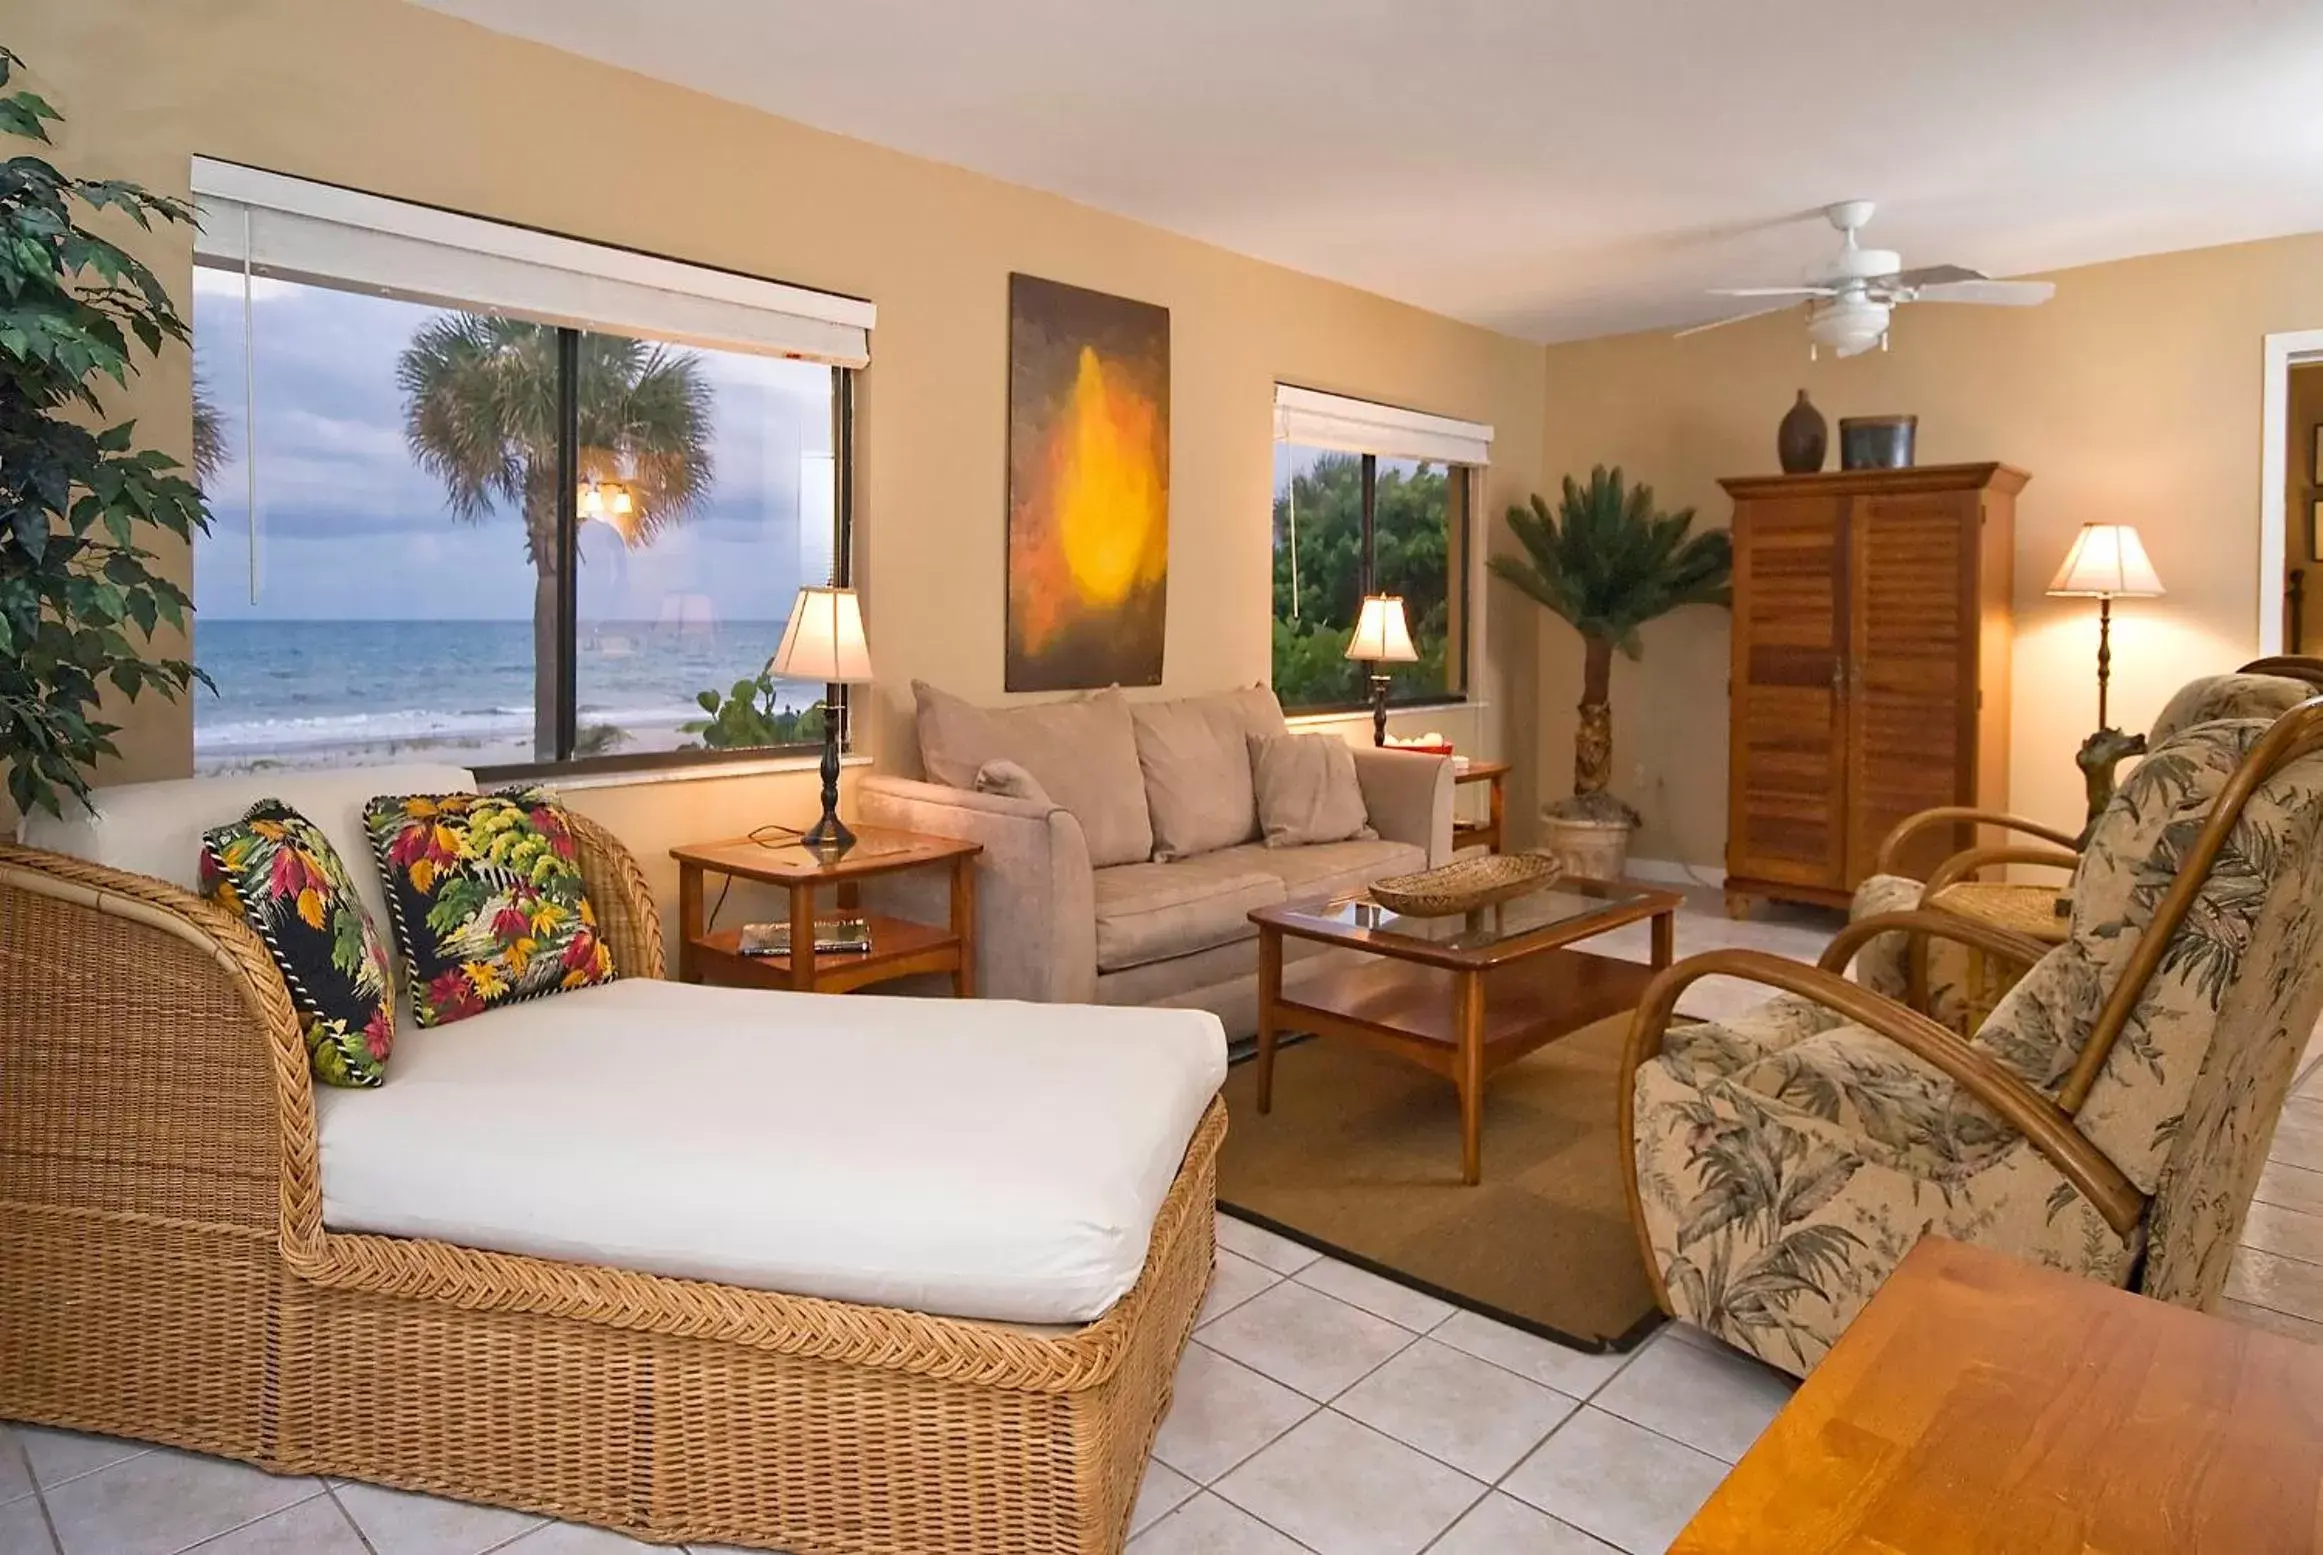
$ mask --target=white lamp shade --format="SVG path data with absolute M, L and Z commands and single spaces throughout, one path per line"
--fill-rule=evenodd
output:
M 782 641 L 767 669 L 772 676 L 810 682 L 851 684 L 871 682 L 873 675 L 857 595 L 850 589 L 810 586 L 799 589 Z
M 2085 523 L 2046 593 L 2053 597 L 2093 597 L 2140 598 L 2161 596 L 2166 593 L 2134 527 L 2126 524 Z
M 1418 658 L 1408 630 L 1402 597 L 1390 595 L 1371 595 L 1364 598 L 1358 621 L 1345 655 L 1348 660 L 1371 662 L 1413 662 Z

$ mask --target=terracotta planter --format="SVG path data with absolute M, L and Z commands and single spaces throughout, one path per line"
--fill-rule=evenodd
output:
M 1568 873 L 1601 880 L 1617 880 L 1623 877 L 1632 827 L 1628 822 L 1567 818 L 1545 811 L 1542 818 L 1543 840 L 1539 850 L 1559 860 Z

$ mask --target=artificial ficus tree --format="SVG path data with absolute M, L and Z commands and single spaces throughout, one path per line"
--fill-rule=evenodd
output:
M 152 270 L 84 223 L 113 210 L 142 228 L 193 221 L 189 205 L 126 182 L 72 177 L 28 151 L 0 162 L 0 759 L 14 806 L 60 813 L 66 795 L 86 801 L 91 767 L 115 749 L 117 727 L 98 716 L 107 689 L 133 700 L 150 689 L 175 699 L 205 676 L 188 660 L 155 656 L 153 638 L 162 625 L 183 631 L 192 603 L 184 591 L 157 572 L 150 544 L 161 534 L 185 544 L 210 521 L 202 494 L 167 453 L 138 446 L 134 421 L 109 422 L 102 384 L 125 389 L 139 364 L 188 339 L 188 329 Z M 59 113 L 37 94 L 9 84 L 22 67 L 16 54 L 0 46 L 0 138 L 46 146 Z

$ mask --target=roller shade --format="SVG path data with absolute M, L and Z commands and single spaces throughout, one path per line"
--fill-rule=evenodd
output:
M 271 277 L 343 286 L 448 307 L 479 308 L 549 324 L 791 357 L 855 368 L 867 366 L 875 309 L 871 303 L 302 180 L 222 161 L 193 158 L 192 185 L 202 225 L 194 247 L 197 262 Z
M 1275 405 L 1275 440 L 1347 452 L 1467 465 L 1488 464 L 1493 427 L 1288 385 L 1277 385 Z

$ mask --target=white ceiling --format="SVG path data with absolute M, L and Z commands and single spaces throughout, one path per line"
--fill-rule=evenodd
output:
M 436 9 L 810 124 L 984 172 L 1535 340 L 1555 340 L 1700 321 L 1728 310 L 1705 287 L 1790 281 L 1828 254 L 1835 237 L 1812 210 L 1841 197 L 1883 202 L 1866 239 L 1915 263 L 1958 262 L 2003 275 L 2323 228 L 2323 2 L 2306 0 L 1870 0 L 1067 0 L 421 0 Z

